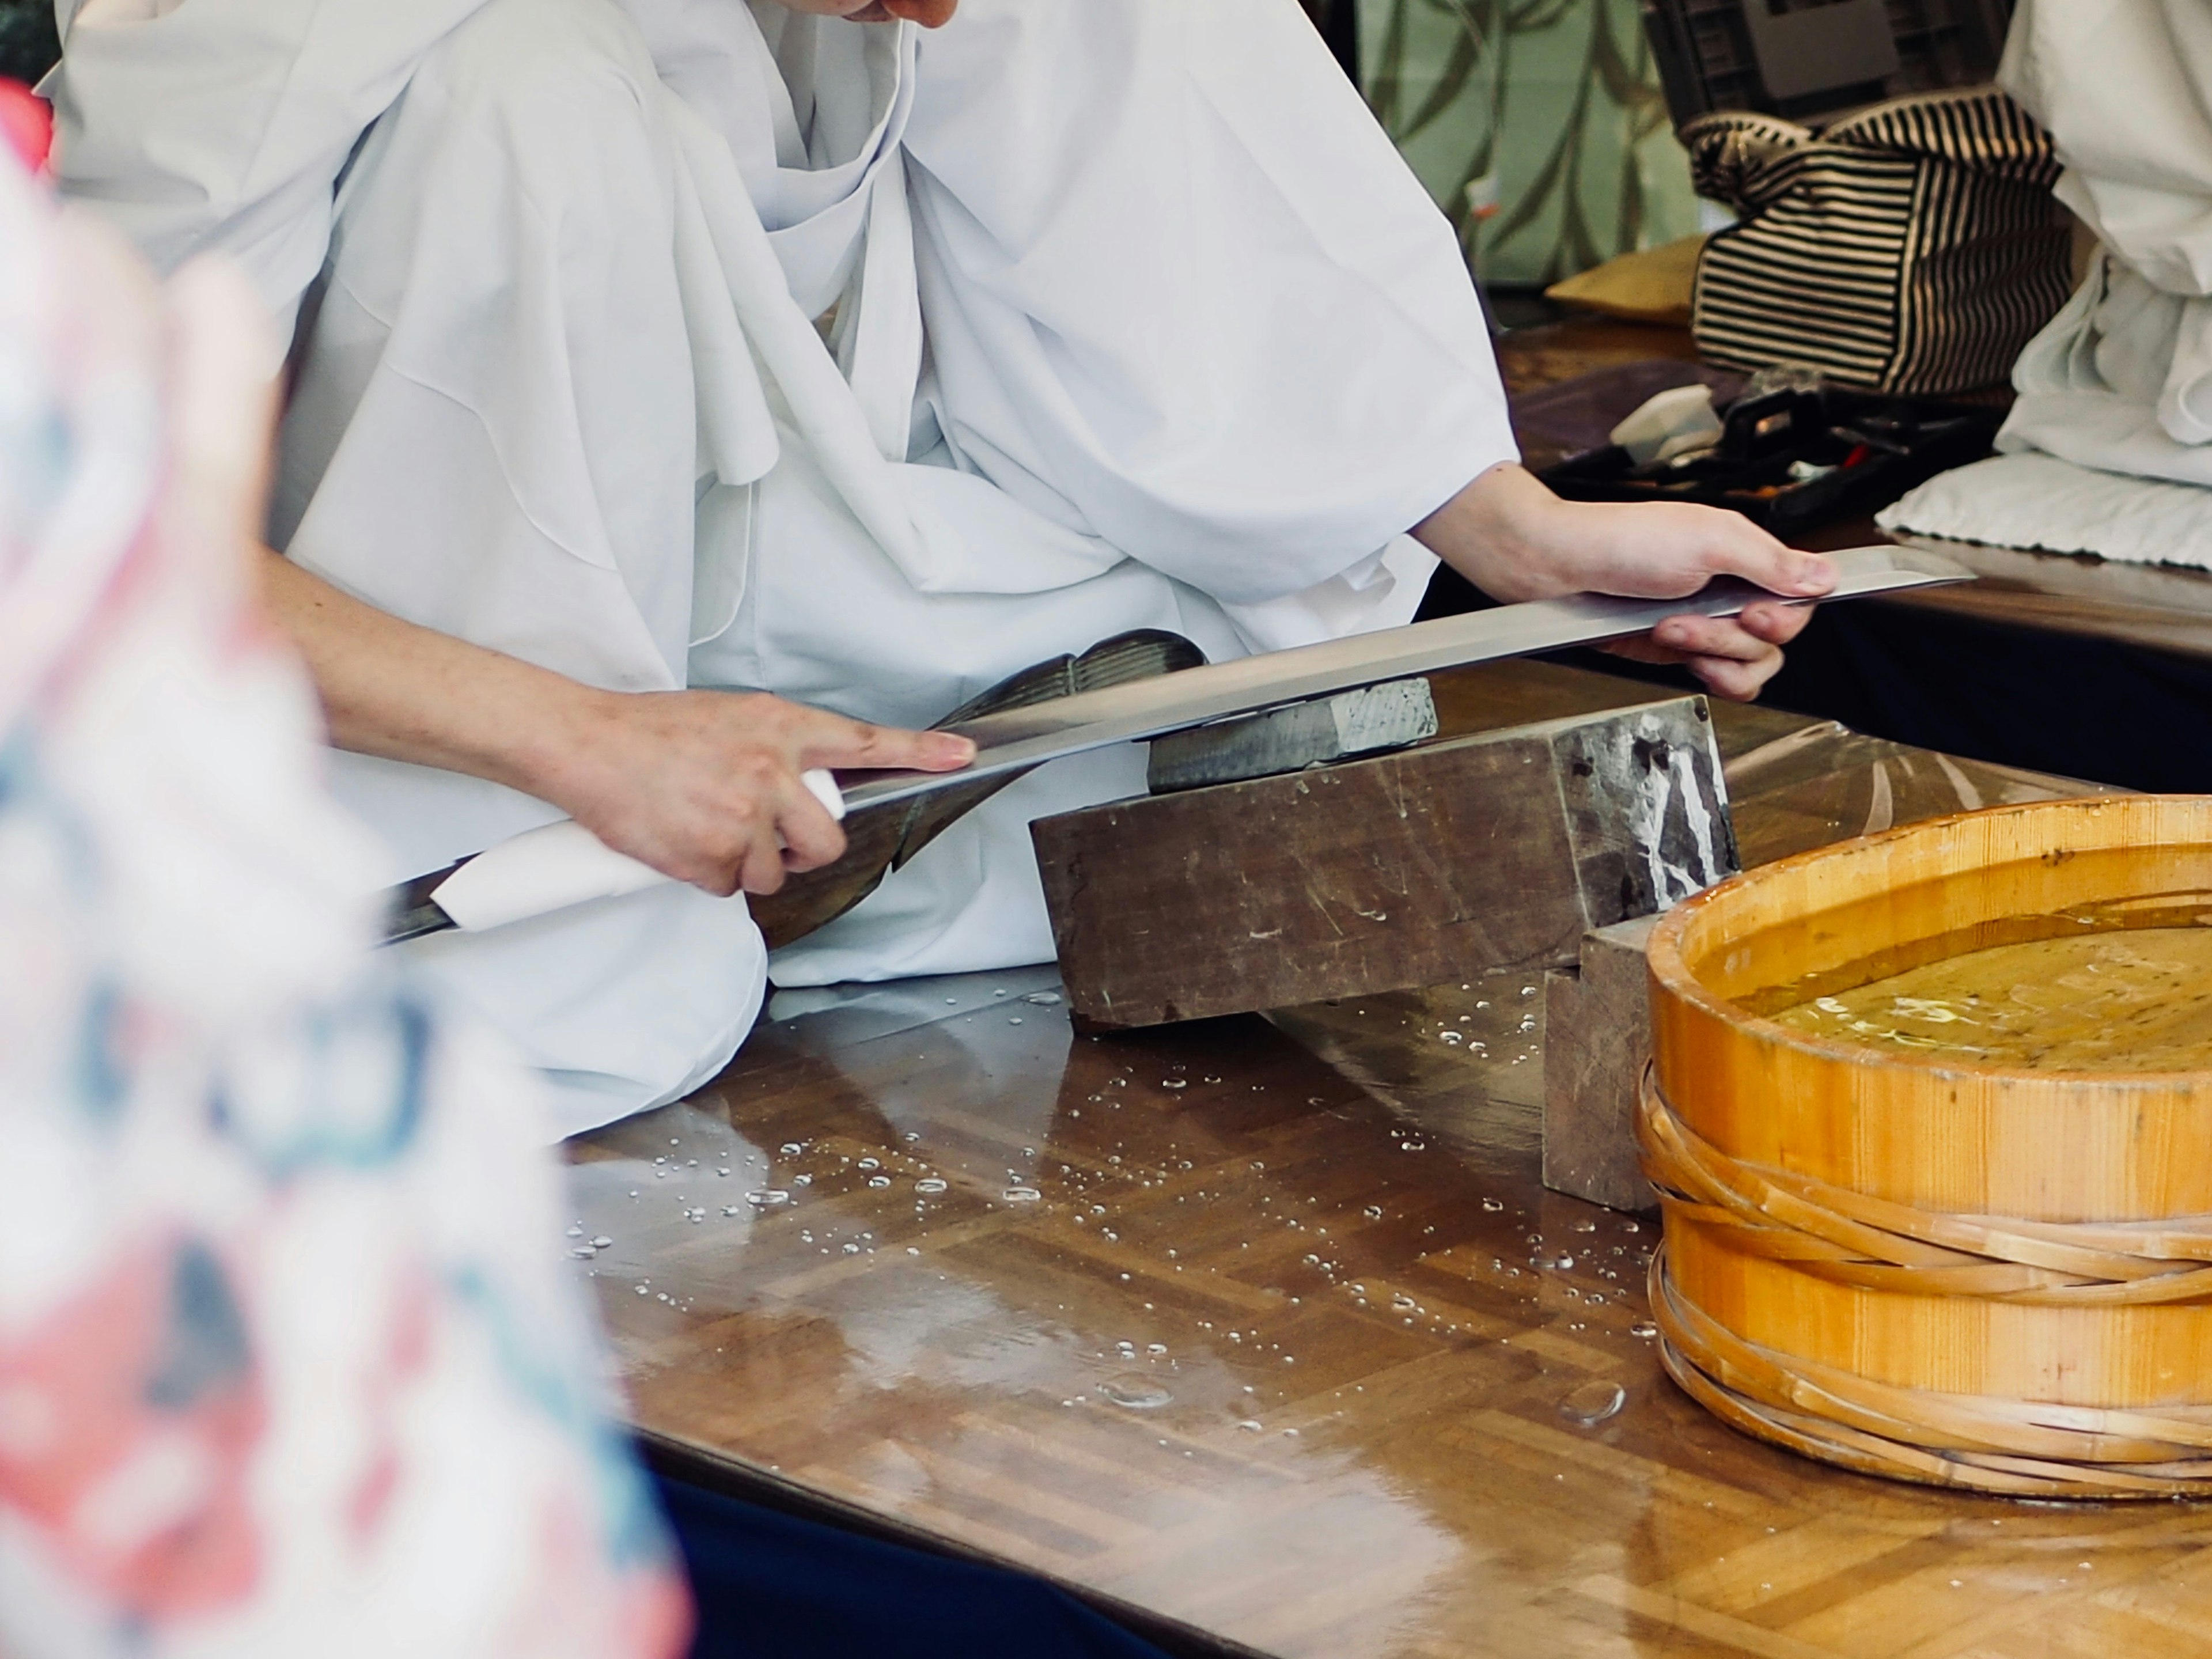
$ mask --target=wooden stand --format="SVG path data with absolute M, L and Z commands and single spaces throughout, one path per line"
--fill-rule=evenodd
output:
M 1444 982 L 1499 969 L 1540 969 L 1576 963 L 1590 929 L 1653 912 L 1736 871 L 1738 859 L 1708 712 L 1702 698 L 1685 698 L 1431 744 L 1368 760 L 1109 805 L 1040 821 L 1032 827 L 1072 1013 L 1084 1030 L 1128 1029 Z
M 1646 950 L 1657 917 L 1647 916 L 1595 930 L 1583 938 L 1577 964 L 1547 973 L 1542 1178 L 1547 1188 L 1618 1210 L 1641 1212 L 1657 1209 L 1659 1199 L 1642 1172 L 1636 1129 L 1638 1084 L 1652 1049 Z

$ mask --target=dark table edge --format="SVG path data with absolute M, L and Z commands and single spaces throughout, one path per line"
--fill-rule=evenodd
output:
M 792 1518 L 834 1528 L 897 1547 L 987 1567 L 1048 1583 L 1179 1659 L 1271 1659 L 1271 1656 L 1076 1583 L 1046 1575 L 1000 1556 L 950 1540 L 851 1502 L 815 1491 L 770 1472 L 646 1429 L 632 1431 L 647 1466 L 658 1475 Z

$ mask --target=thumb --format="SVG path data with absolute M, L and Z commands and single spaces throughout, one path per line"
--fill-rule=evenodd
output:
M 1790 598 L 1816 599 L 1834 589 L 1839 576 L 1833 562 L 1822 556 L 1790 548 L 1746 520 L 1737 520 L 1741 530 L 1723 543 L 1715 562 L 1718 572 L 1740 577 L 1774 593 Z

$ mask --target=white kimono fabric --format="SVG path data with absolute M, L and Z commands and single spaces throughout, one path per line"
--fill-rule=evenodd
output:
M 53 82 L 64 186 L 114 211 L 160 264 L 211 245 L 237 252 L 300 329 L 271 538 L 299 563 L 392 613 L 611 689 L 750 686 L 876 720 L 925 726 L 1012 672 L 1134 627 L 1174 629 L 1218 659 L 1407 621 L 1433 565 L 1401 532 L 1514 449 L 1486 327 L 1450 233 L 1288 0 L 969 0 L 941 32 L 804 17 L 758 0 L 88 0 Z M 756 1013 L 764 966 L 743 903 L 670 888 L 510 928 L 410 946 L 449 990 L 504 1028 L 562 1089 L 564 1133 L 680 1095 L 726 1062 Z M 962 823 L 849 916 L 776 958 L 785 985 L 1009 966 L 1051 956 L 1026 821 L 1141 787 L 1134 750 L 1048 768 Z M 456 775 L 342 755 L 336 783 L 412 869 L 428 869 L 556 816 L 544 804 Z
M 2067 168 L 2056 193 L 2097 234 L 2101 245 L 2085 285 L 2024 352 L 2014 374 L 2020 399 L 1999 442 L 2006 451 L 2040 450 L 2081 465 L 2139 477 L 2212 486 L 2212 13 L 2198 0 L 2025 0 L 2014 26 L 2002 78 L 2009 91 L 2052 131 Z

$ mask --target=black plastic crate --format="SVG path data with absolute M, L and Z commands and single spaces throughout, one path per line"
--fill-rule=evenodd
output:
M 1826 117 L 1905 94 L 1979 84 L 1993 79 L 2013 9 L 2013 0 L 1641 0 L 1645 25 L 1675 125 L 1715 111 L 1757 111 L 1815 125 Z
M 1784 539 L 1819 527 L 1875 513 L 1934 475 L 1986 457 L 2005 413 L 2002 408 L 1897 398 L 1825 386 L 1738 398 L 1724 410 L 1725 436 L 1715 449 L 1682 464 L 1638 466 L 1625 449 L 1608 444 L 1567 458 L 1538 473 L 1558 494 L 1569 499 L 1606 501 L 1686 501 L 1735 510 Z

